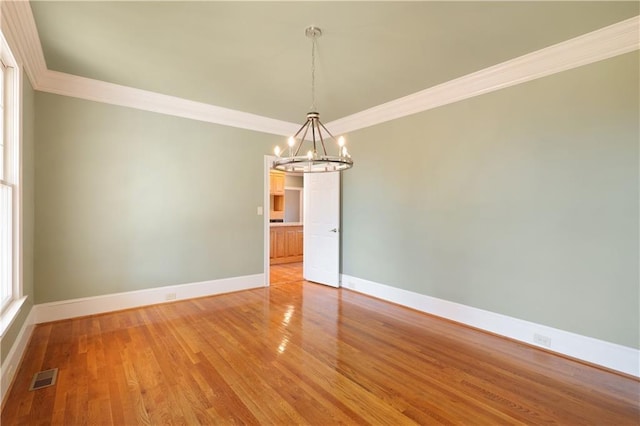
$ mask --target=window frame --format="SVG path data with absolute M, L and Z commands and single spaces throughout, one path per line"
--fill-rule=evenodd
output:
M 0 338 L 4 335 L 15 319 L 27 297 L 23 295 L 22 213 L 22 89 L 22 71 L 1 31 L 0 32 L 0 60 L 4 75 L 4 111 L 2 128 L 4 132 L 4 175 L 0 177 L 0 183 L 12 187 L 12 223 L 11 254 L 12 275 L 11 280 L 11 295 L 8 300 L 0 305 Z

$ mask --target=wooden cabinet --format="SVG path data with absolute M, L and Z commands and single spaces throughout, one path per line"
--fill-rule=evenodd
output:
M 287 257 L 287 251 L 285 246 L 286 240 L 285 236 L 284 229 L 280 228 L 272 228 L 271 231 L 271 248 L 272 246 L 271 255 L 272 258 L 282 258 Z
M 276 264 L 298 262 L 302 261 L 303 257 L 303 226 L 272 226 L 270 230 L 270 264 Z
M 284 195 L 285 185 L 285 175 L 283 172 L 275 171 L 270 171 L 270 194 Z
M 288 256 L 302 256 L 303 252 L 302 245 L 303 232 L 301 228 L 299 229 L 292 227 L 291 228 L 287 227 L 285 231 L 286 247 Z
M 285 174 L 281 172 L 271 171 L 270 176 L 269 188 L 270 194 L 270 219 L 284 219 L 284 215 L 285 201 L 284 197 L 285 189 Z
M 273 220 L 274 219 L 279 219 L 283 220 L 285 211 L 284 195 L 270 194 L 270 214 L 269 218 Z

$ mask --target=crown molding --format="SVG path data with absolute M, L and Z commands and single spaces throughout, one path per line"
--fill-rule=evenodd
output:
M 512 86 L 640 49 L 640 15 L 467 75 L 415 93 L 327 123 L 334 134 L 343 134 Z M 284 136 L 292 135 L 299 128 L 297 124 L 181 98 L 54 71 L 47 69 L 35 22 L 28 0 L 2 1 L 1 18 L 2 30 L 19 63 L 23 65 L 29 79 L 36 90 L 207 122 Z
M 47 69 L 42 48 L 32 12 L 28 0 L 1 1 L 1 20 L 2 30 L 19 64 L 24 67 L 26 74 L 35 90 L 127 107 L 228 126 L 278 135 L 288 136 L 294 133 L 300 125 L 258 115 L 216 106 L 177 97 L 54 71 Z
M 343 134 L 473 97 L 606 59 L 640 49 L 640 15 L 626 20 L 522 56 L 415 93 L 327 123 L 334 134 Z
M 36 88 L 39 86 L 39 78 L 47 69 L 40 41 L 31 8 L 28 0 L 17 0 L 13 1 L 0 1 L 0 24 L 4 35 L 19 65 L 23 67 L 33 87 Z
M 287 136 L 292 134 L 299 128 L 296 124 L 248 113 L 172 96 L 63 73 L 55 71 L 48 70 L 40 77 L 38 90 L 50 93 L 143 110 L 201 121 L 277 135 Z

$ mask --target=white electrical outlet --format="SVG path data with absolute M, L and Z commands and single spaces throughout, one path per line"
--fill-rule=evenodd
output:
M 546 347 L 551 347 L 551 338 L 540 334 L 534 333 L 533 338 L 534 343 Z
M 167 293 L 165 297 L 165 300 L 175 300 L 177 297 L 176 293 Z
M 257 209 L 257 215 L 263 215 L 263 208 L 262 206 L 258 206 Z

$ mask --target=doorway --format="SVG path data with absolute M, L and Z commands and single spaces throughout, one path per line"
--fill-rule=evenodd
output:
M 307 280 L 335 287 L 340 287 L 339 271 L 340 253 L 340 172 L 318 173 L 307 173 L 300 176 L 272 173 L 271 166 L 276 157 L 265 155 L 264 166 L 264 257 L 265 286 L 288 279 L 288 282 Z M 289 212 L 285 211 L 287 203 L 291 204 Z M 290 200 L 286 200 L 286 195 L 290 193 Z
M 265 285 L 270 285 L 303 280 L 303 260 L 304 256 L 303 247 L 304 230 L 303 225 L 304 197 L 303 187 L 304 181 L 302 176 L 292 175 L 270 170 L 270 164 L 276 158 L 267 156 L 265 164 L 265 202 L 264 206 L 265 238 Z

